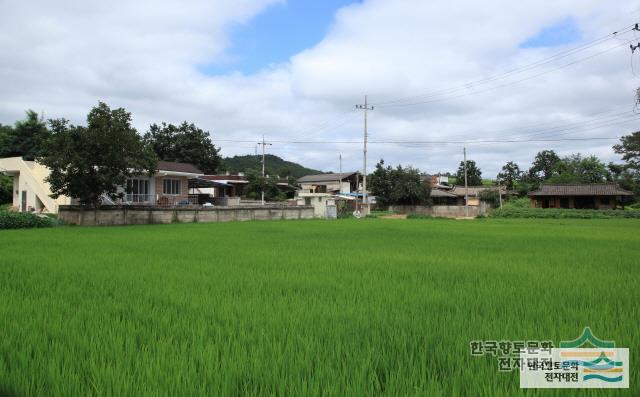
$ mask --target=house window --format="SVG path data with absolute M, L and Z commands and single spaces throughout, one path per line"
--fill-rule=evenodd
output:
M 127 201 L 134 202 L 144 202 L 149 201 L 149 180 L 145 179 L 132 179 L 127 181 Z
M 176 179 L 164 179 L 163 182 L 163 194 L 172 195 L 180 195 L 181 193 L 181 181 Z

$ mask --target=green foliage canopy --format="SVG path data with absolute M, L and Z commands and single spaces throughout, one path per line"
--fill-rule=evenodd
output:
M 475 160 L 467 160 L 467 186 L 479 186 L 483 185 L 481 176 L 482 174 L 481 170 L 477 166 Z M 461 161 L 458 169 L 456 173 L 456 180 L 458 185 L 464 185 L 465 181 L 464 165 L 464 161 Z
M 25 120 L 17 121 L 13 127 L 0 125 L 0 158 L 7 157 L 16 157 L 20 156 L 29 161 L 34 160 L 42 152 L 44 144 L 50 135 L 45 123 L 34 110 L 27 110 Z
M 189 163 L 193 164 L 206 174 L 213 174 L 218 171 L 222 163 L 221 157 L 219 155 L 219 150 L 215 147 L 210 138 L 209 133 L 185 121 L 181 124 L 177 126 L 169 123 L 156 124 L 152 124 L 144 137 L 145 142 L 152 147 L 157 156 L 161 160 Z
M 372 193 L 376 198 L 377 203 L 383 206 L 394 205 L 419 205 L 428 204 L 430 195 L 430 187 L 429 182 L 423 183 L 420 178 L 419 170 L 412 167 L 403 168 L 399 164 L 395 169 L 390 166 L 384 167 L 384 160 L 381 159 L 376 166 L 375 170 L 371 176 L 370 188 Z
M 54 198 L 64 195 L 78 199 L 82 204 L 99 206 L 103 193 L 116 199 L 118 186 L 124 186 L 127 179 L 136 175 L 155 173 L 157 159 L 150 147 L 146 145 L 131 124 L 131 115 L 122 108 L 111 110 L 107 104 L 101 102 L 88 113 L 86 127 L 70 125 L 65 119 L 50 120 L 52 135 L 48 141 L 40 162 L 50 168 L 51 172 L 47 180 L 51 186 Z

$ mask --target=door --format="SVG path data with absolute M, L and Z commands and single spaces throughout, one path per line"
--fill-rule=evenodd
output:
M 24 189 L 21 193 L 21 210 L 22 212 L 26 212 L 27 210 L 27 191 L 24 191 Z

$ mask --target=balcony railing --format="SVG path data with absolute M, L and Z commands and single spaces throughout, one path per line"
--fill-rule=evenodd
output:
M 158 195 L 155 205 L 163 207 L 181 207 L 198 206 L 198 195 L 163 195 Z
M 152 195 L 144 194 L 126 194 L 124 198 L 125 203 L 130 204 L 153 204 L 153 197 Z

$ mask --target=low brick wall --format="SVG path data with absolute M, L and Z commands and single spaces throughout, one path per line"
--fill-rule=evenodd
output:
M 255 220 L 306 219 L 312 219 L 314 215 L 313 206 L 267 206 L 251 207 L 245 206 L 241 207 L 193 208 L 164 208 L 137 206 L 131 206 L 115 207 L 107 206 L 96 209 L 91 209 L 80 206 L 59 206 L 58 218 L 69 224 L 85 226 L 104 226 L 182 223 L 199 223 Z
M 389 206 L 389 210 L 402 214 L 411 215 L 420 215 L 437 217 L 458 218 L 467 217 L 465 206 L 454 206 L 437 205 L 435 206 Z M 468 217 L 475 217 L 479 215 L 484 214 L 488 211 L 489 207 L 486 203 L 482 203 L 478 206 L 468 206 Z

